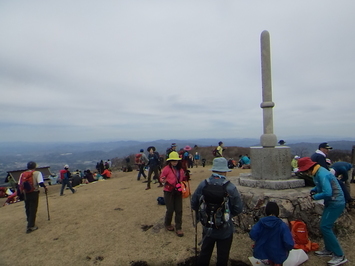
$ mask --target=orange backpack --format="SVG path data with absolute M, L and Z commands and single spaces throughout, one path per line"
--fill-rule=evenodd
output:
M 23 193 L 29 193 L 34 191 L 35 190 L 33 178 L 33 174 L 34 170 L 32 171 L 27 171 L 22 173 L 20 177 L 20 192 Z
M 184 198 L 186 198 L 190 196 L 190 189 L 188 183 L 189 182 L 183 181 L 181 182 L 182 196 Z
M 320 246 L 316 243 L 312 243 L 309 239 L 308 232 L 306 224 L 302 221 L 298 220 L 294 221 L 290 221 L 291 229 L 291 233 L 293 237 L 295 245 L 294 246 L 295 249 L 302 249 L 306 252 L 318 250 Z

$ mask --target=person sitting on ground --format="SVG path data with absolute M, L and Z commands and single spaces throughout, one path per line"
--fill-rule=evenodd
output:
M 255 241 L 253 252 L 253 256 L 258 259 L 262 261 L 264 264 L 269 265 L 281 266 L 288 256 L 289 252 L 293 248 L 294 244 L 293 238 L 289 228 L 279 217 L 279 208 L 276 202 L 268 202 L 265 208 L 266 217 L 261 218 L 252 228 L 249 234 L 251 239 Z
M 111 174 L 113 174 L 110 172 L 112 171 L 106 168 L 101 175 L 102 175 L 103 179 L 110 179 L 111 178 Z
M 84 178 L 90 183 L 96 181 L 98 181 L 94 179 L 93 173 L 91 173 L 90 169 L 88 169 L 85 171 L 85 175 Z

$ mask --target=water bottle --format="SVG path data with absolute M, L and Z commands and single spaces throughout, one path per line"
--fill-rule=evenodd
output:
M 225 206 L 224 219 L 226 222 L 229 221 L 230 217 L 229 210 L 228 202 L 225 202 Z

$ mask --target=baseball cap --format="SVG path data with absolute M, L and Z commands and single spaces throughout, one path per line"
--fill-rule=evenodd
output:
M 327 149 L 334 149 L 330 146 L 329 145 L 329 144 L 325 142 L 320 144 L 319 143 L 319 148 L 318 149 L 324 148 Z

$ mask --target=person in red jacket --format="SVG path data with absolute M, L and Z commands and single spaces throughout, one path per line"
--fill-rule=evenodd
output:
M 71 190 L 73 194 L 77 191 L 73 189 L 72 186 L 70 178 L 71 178 L 71 174 L 69 170 L 69 165 L 65 165 L 64 168 L 65 169 L 60 170 L 60 176 L 62 184 L 62 186 L 60 192 L 60 196 L 63 196 L 63 191 L 64 193 L 65 186 L 68 186 L 70 190 Z
M 167 161 L 167 165 L 163 168 L 161 173 L 160 180 L 164 185 L 163 189 L 164 193 L 164 198 L 166 206 L 165 226 L 168 231 L 172 231 L 176 230 L 177 236 L 181 237 L 184 235 L 182 229 L 182 195 L 180 182 L 187 180 L 184 169 L 182 167 L 181 163 L 181 159 L 176 151 L 174 151 L 169 154 Z M 171 223 L 174 212 L 175 212 L 175 228 Z
M 106 168 L 102 173 L 101 175 L 102 175 L 104 179 L 108 179 L 111 178 L 111 171 L 110 170 Z

